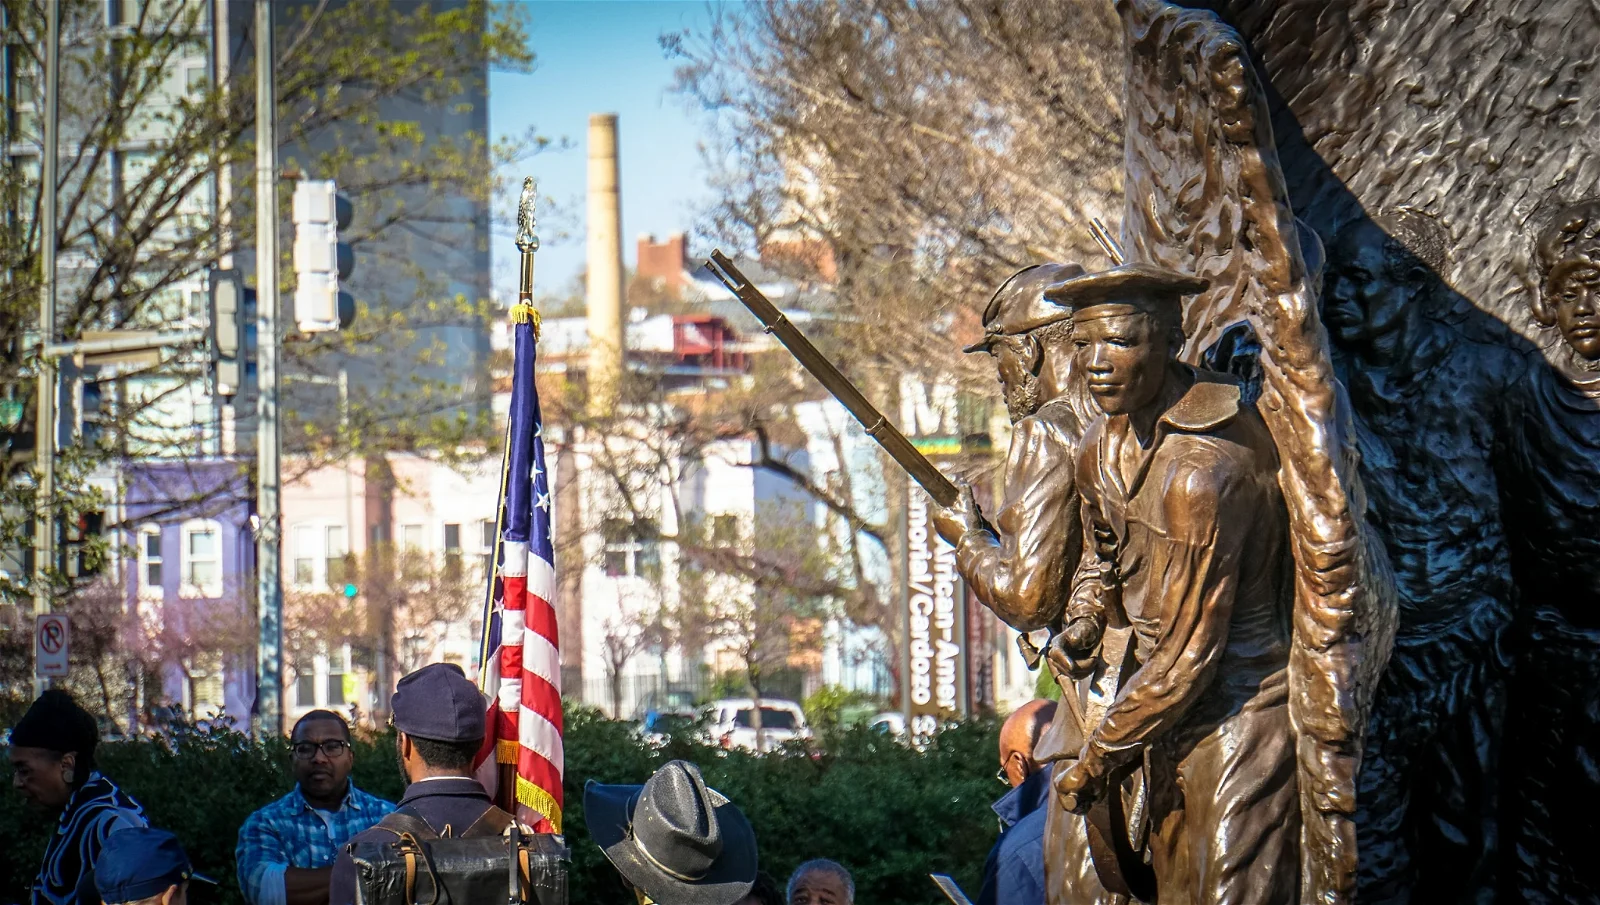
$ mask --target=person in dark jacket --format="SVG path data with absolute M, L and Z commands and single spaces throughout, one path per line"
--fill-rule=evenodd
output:
M 1001 822 L 1002 831 L 986 861 L 976 905 L 1044 905 L 1045 886 L 1043 844 L 1051 771 L 1039 764 L 1033 755 L 1035 745 L 1055 714 L 1055 702 L 1036 700 L 1023 705 L 1009 716 L 1000 732 L 1000 777 L 1013 788 L 991 806 Z
M 473 762 L 486 732 L 486 708 L 483 696 L 457 665 L 432 663 L 401 679 L 391 700 L 392 721 L 397 731 L 397 753 L 409 784 L 396 809 L 418 816 L 442 836 L 448 827 L 458 835 L 496 806 L 484 788 L 473 776 Z M 352 837 L 335 862 L 330 883 L 330 905 L 353 905 L 358 877 L 349 849 L 357 844 L 394 840 L 394 833 L 376 826 Z
M 95 756 L 100 734 L 96 720 L 64 690 L 45 690 L 12 729 L 8 756 L 13 770 L 13 786 L 30 805 L 59 821 L 46 846 L 43 862 L 30 892 L 31 905 L 97 905 L 100 900 L 93 879 L 94 866 L 108 837 L 117 830 L 147 826 L 142 807 L 96 770 Z

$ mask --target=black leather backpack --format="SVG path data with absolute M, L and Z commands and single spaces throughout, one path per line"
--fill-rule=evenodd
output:
M 395 835 L 393 840 L 353 844 L 348 847 L 357 871 L 357 905 L 567 905 L 567 849 L 561 836 L 525 832 L 505 810 L 492 807 L 460 835 L 440 837 L 422 817 L 406 807 L 391 813 L 376 826 Z

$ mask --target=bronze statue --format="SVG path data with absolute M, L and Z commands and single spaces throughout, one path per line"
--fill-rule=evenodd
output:
M 1288 673 L 1288 709 L 1293 727 L 1300 801 L 1300 902 L 1349 903 L 1357 897 L 1356 789 L 1372 696 L 1385 667 L 1395 630 L 1397 605 L 1386 550 L 1368 520 L 1350 400 L 1334 375 L 1328 339 L 1320 319 L 1316 262 L 1300 250 L 1321 248 L 1315 236 L 1298 228 L 1278 161 L 1268 100 L 1241 37 L 1213 13 L 1155 0 L 1117 0 L 1127 51 L 1124 111 L 1126 152 L 1124 238 L 1130 257 L 1208 279 L 1211 287 L 1185 304 L 1185 362 L 1196 363 L 1244 322 L 1259 344 L 1260 413 L 1278 452 L 1278 481 L 1288 513 L 1294 599 Z
M 1334 341 L 1334 364 L 1354 403 L 1371 522 L 1388 549 L 1398 592 L 1400 625 L 1389 666 L 1377 690 L 1359 792 L 1358 835 L 1363 903 L 1408 902 L 1417 894 L 1438 902 L 1473 901 L 1495 887 L 1499 853 L 1500 756 L 1509 669 L 1506 648 L 1515 597 L 1496 470 L 1503 469 L 1502 439 L 1526 364 L 1520 355 L 1501 344 L 1472 340 L 1446 321 L 1454 302 L 1445 286 L 1447 231 L 1434 217 L 1403 209 L 1345 225 L 1332 244 L 1323 312 Z
M 1511 834 L 1520 898 L 1537 902 L 1591 901 L 1600 896 L 1600 866 L 1574 851 L 1574 841 L 1600 834 L 1600 781 L 1593 766 L 1600 757 L 1600 312 L 1600 199 L 1559 206 L 1533 236 L 1537 284 L 1527 297 L 1535 320 L 1543 326 L 1543 352 L 1513 403 L 1516 417 L 1508 436 L 1506 515 L 1522 606 L 1517 635 L 1513 706 L 1506 736 L 1515 747 L 1517 768 L 1508 772 Z
M 985 336 L 965 352 L 987 352 L 993 356 L 1013 429 L 1007 467 L 1004 497 L 992 528 L 983 521 L 969 486 L 961 486 L 958 504 L 935 513 L 934 526 L 956 548 L 957 568 L 979 599 L 1010 626 L 1024 632 L 1056 625 L 1065 605 L 1066 585 L 1076 564 L 1081 543 L 1073 465 L 1086 422 L 1092 418 L 1073 364 L 1070 312 L 1043 299 L 1043 290 L 1084 270 L 1076 264 L 1046 264 L 1029 267 L 1008 279 L 993 296 L 984 313 Z
M 1054 783 L 1069 808 L 1087 812 L 1099 798 L 1121 794 L 1119 775 L 1143 770 L 1148 829 L 1130 821 L 1129 832 L 1147 837 L 1157 899 L 1199 903 L 1290 903 L 1298 897 L 1299 811 L 1293 734 L 1288 711 L 1289 616 L 1292 603 L 1286 510 L 1277 484 L 1278 460 L 1271 436 L 1234 381 L 1177 362 L 1183 344 L 1180 297 L 1204 289 L 1206 282 L 1148 265 L 1134 264 L 1066 280 L 1047 294 L 1073 309 L 1074 331 L 1090 392 L 1107 415 L 1090 426 L 1077 462 L 1084 517 L 1097 541 L 1085 545 L 1068 606 L 1069 626 L 1086 621 L 1098 631 L 1128 624 L 1133 630 L 1132 672 L 1099 722 L 1088 730 L 1080 759 L 1063 763 Z
M 1002 501 L 992 526 L 982 517 L 969 486 L 961 485 L 958 505 L 936 511 L 935 528 L 957 551 L 957 569 L 981 601 L 1016 630 L 1059 629 L 1068 589 L 1082 546 L 1075 467 L 1084 426 L 1098 414 L 1088 398 L 1074 359 L 1070 311 L 1044 300 L 1044 289 L 1085 271 L 1077 264 L 1044 264 L 1027 268 L 1009 278 L 993 295 L 983 313 L 985 336 L 964 351 L 992 355 L 1013 427 Z M 1047 900 L 1052 905 L 1086 905 L 1119 901 L 1103 889 L 1090 861 L 1083 824 L 1052 801 L 1044 836 Z M 1043 764 L 1078 756 L 1082 728 L 1070 708 L 1061 707 L 1034 753 Z M 1043 660 L 1063 685 L 1063 695 L 1078 695 L 1069 678 L 1053 667 L 1059 656 Z

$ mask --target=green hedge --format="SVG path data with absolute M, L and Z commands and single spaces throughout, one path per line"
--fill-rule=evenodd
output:
M 576 905 L 625 905 L 632 902 L 586 832 L 581 807 L 583 781 L 641 782 L 665 760 L 678 756 L 699 763 L 709 784 L 737 802 L 757 830 L 763 868 L 782 882 L 797 864 L 814 856 L 837 859 L 854 873 L 860 902 L 882 905 L 943 902 L 927 873 L 950 872 L 975 896 L 979 871 L 997 830 L 989 802 L 1004 791 L 992 778 L 997 757 L 995 725 L 980 722 L 946 731 L 924 753 L 911 750 L 862 729 L 828 736 L 821 756 L 796 752 L 765 757 L 721 751 L 676 739 L 662 752 L 640 745 L 631 724 L 609 721 L 593 710 L 571 708 L 567 715 L 567 841 L 573 851 L 569 900 Z M 144 804 L 154 824 L 177 833 L 200 871 L 224 881 L 219 894 L 198 893 L 196 904 L 243 902 L 234 877 L 233 853 L 237 830 L 249 813 L 291 788 L 286 745 L 257 743 L 235 732 L 188 732 L 167 743 L 145 740 L 104 745 L 100 759 L 103 771 Z M 37 870 L 48 830 L 13 792 L 0 800 L 0 905 L 22 899 Z M 403 788 L 389 735 L 359 740 L 354 780 L 367 791 L 396 801 Z

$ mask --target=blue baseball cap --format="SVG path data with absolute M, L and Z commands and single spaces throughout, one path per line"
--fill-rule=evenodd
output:
M 103 901 L 109 905 L 121 905 L 157 896 L 169 888 L 191 879 L 214 884 L 209 878 L 194 873 L 189 859 L 175 836 L 163 830 L 145 827 L 120 830 L 109 836 L 94 867 L 96 885 Z
M 463 670 L 455 664 L 438 663 L 428 665 L 400 679 L 390 701 L 394 727 L 410 736 L 444 742 L 481 742 L 485 736 L 487 706 L 483 695 L 472 681 L 466 678 Z

